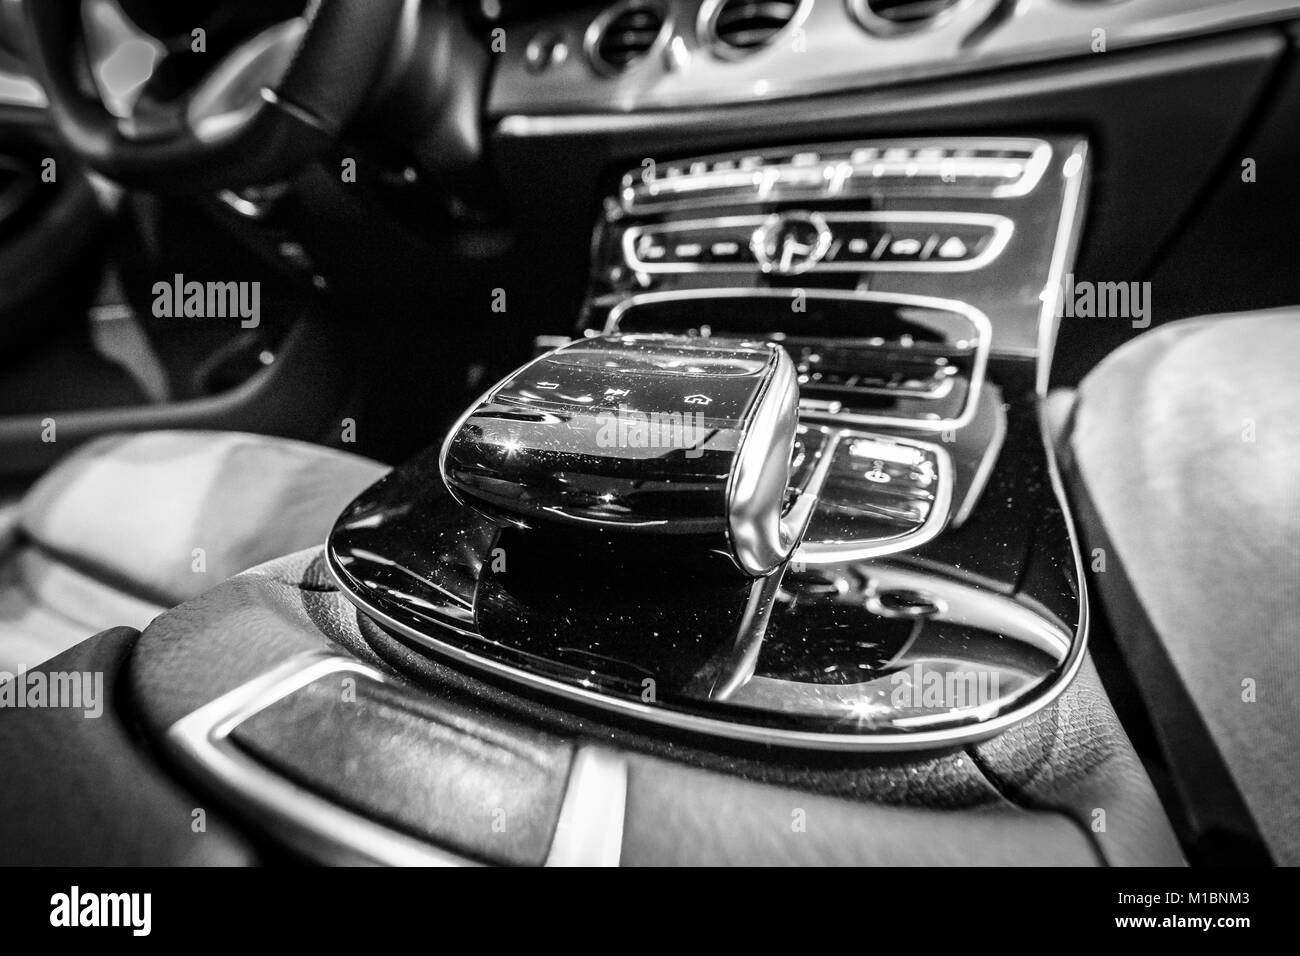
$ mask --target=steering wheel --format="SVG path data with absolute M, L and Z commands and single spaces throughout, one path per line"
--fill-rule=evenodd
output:
M 126 66 L 150 76 L 168 57 L 196 57 L 187 31 L 181 43 L 148 33 L 126 16 L 114 0 L 11 0 L 19 5 L 19 20 L 30 66 L 45 90 L 53 122 L 64 140 L 87 164 L 115 181 L 165 190 L 188 191 L 266 183 L 289 177 L 332 142 L 356 114 L 383 70 L 405 0 L 308 0 L 301 16 L 272 25 L 223 55 L 192 87 L 164 101 L 113 89 L 112 77 Z M 87 50 L 93 91 L 75 51 L 80 44 Z M 177 0 L 147 0 L 172 7 Z

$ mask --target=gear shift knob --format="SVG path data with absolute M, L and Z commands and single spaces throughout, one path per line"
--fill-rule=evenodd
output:
M 483 512 L 530 528 L 549 523 L 619 537 L 654 536 L 682 553 L 703 551 L 727 555 L 738 570 L 754 577 L 772 572 L 788 557 L 801 536 L 815 502 L 815 495 L 786 492 L 797 422 L 798 390 L 796 371 L 784 350 L 774 344 L 649 334 L 600 336 L 565 345 L 521 368 L 490 390 L 454 427 L 442 449 L 440 463 L 443 479 L 456 499 Z

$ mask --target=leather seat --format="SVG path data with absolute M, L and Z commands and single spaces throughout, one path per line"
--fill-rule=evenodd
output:
M 1293 361 L 1300 353 L 1300 308 L 1182 320 L 1141 336 L 1109 356 L 1083 381 L 1065 428 L 1064 458 L 1102 600 L 1197 837 L 1261 844 L 1278 864 L 1300 865 L 1300 801 L 1294 790 L 1300 775 L 1300 512 L 1300 387 Z
M 0 512 L 0 670 L 15 673 L 37 665 L 95 633 L 120 624 L 142 628 L 164 610 L 192 598 L 251 566 L 322 542 L 338 513 L 355 495 L 386 473 L 386 466 L 350 454 L 305 443 L 240 433 L 164 431 L 102 437 L 80 448 L 54 467 L 18 502 Z

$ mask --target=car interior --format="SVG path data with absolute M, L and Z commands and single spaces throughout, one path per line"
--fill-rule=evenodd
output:
M 0 863 L 9 865 L 1002 866 L 1290 866 L 1300 862 L 1300 381 L 1300 4 L 1292 0 L 128 0 L 0 0 Z

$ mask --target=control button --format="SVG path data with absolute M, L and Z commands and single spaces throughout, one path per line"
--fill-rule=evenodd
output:
M 927 488 L 934 482 L 936 477 L 932 463 L 928 461 L 924 461 L 917 470 L 909 473 L 908 479 L 920 488 Z
M 839 194 L 854 174 L 854 168 L 852 164 L 847 162 L 840 162 L 827 165 L 823 174 L 827 180 L 827 192 L 833 196 Z
M 943 259 L 963 259 L 967 257 L 968 253 L 968 248 L 959 236 L 951 236 L 942 243 L 938 250 L 938 256 Z
M 807 412 L 825 415 L 838 415 L 843 409 L 843 403 L 839 401 L 801 397 L 799 403 L 800 409 Z
M 993 216 L 988 223 L 954 223 L 939 213 L 915 221 L 894 219 L 888 213 L 870 214 L 873 218 L 857 218 L 852 214 L 825 214 L 802 210 L 789 210 L 769 215 L 697 220 L 631 227 L 623 235 L 624 263 L 632 271 L 647 273 L 680 273 L 757 266 L 764 274 L 795 275 L 812 270 L 848 272 L 898 269 L 935 270 L 962 270 L 979 265 L 1002 250 L 1010 231 L 1011 221 Z
M 859 381 L 859 376 L 851 373 L 832 371 L 814 371 L 800 375 L 801 384 L 809 384 L 822 387 L 837 388 L 855 388 Z
M 924 454 L 920 449 L 910 446 L 872 439 L 856 439 L 848 444 L 850 456 L 876 460 L 877 462 L 888 461 L 914 467 L 920 464 L 924 459 Z
M 923 245 L 920 239 L 907 237 L 894 240 L 889 247 L 890 256 L 900 258 L 913 258 L 919 255 Z
M 877 245 L 871 256 L 872 260 L 917 263 L 924 261 L 939 244 L 939 238 L 927 227 L 889 223 L 890 230 Z
M 712 399 L 710 397 L 700 394 L 693 394 L 685 398 L 684 401 L 689 404 L 706 406 L 712 403 Z
M 667 254 L 667 248 L 649 235 L 642 235 L 636 244 L 636 257 L 642 261 L 655 261 L 664 259 Z
M 539 73 L 563 64 L 568 58 L 569 48 L 560 35 L 549 30 L 531 37 L 525 52 L 526 64 L 530 72 Z
M 770 169 L 773 186 L 792 187 L 804 189 L 812 189 L 820 191 L 826 184 L 826 178 L 823 165 L 796 165 L 792 164 Z

